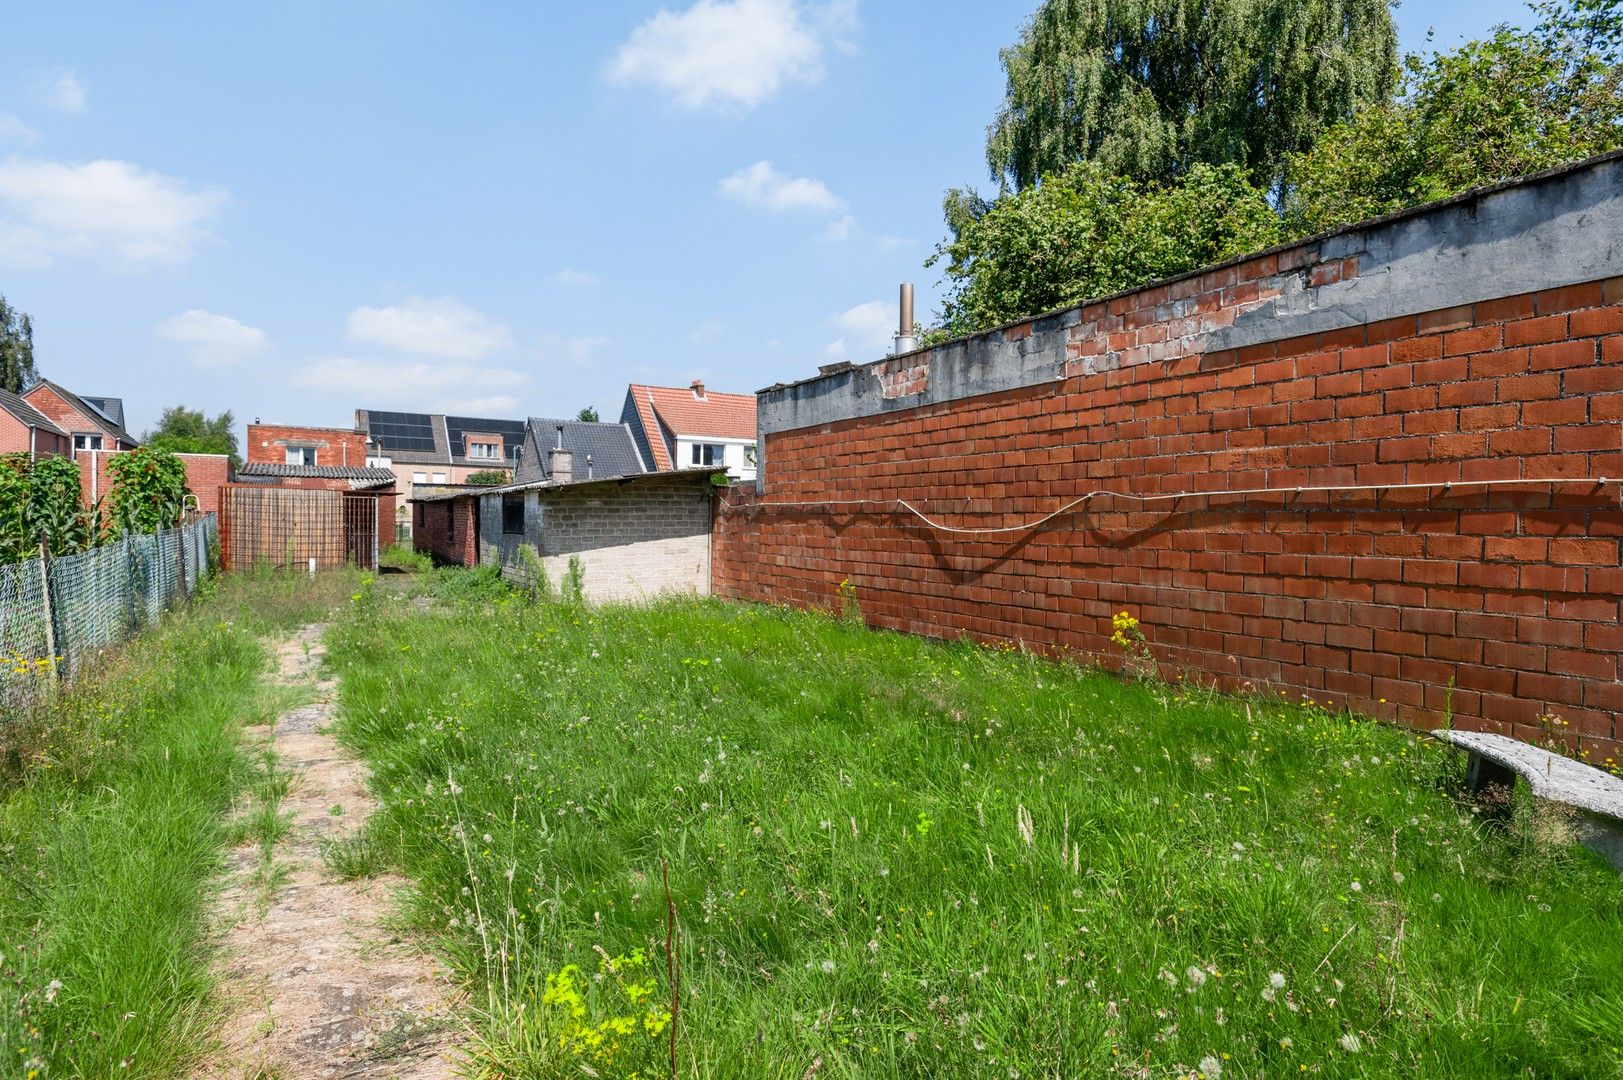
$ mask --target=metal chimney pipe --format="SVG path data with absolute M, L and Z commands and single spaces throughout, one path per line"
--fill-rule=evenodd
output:
M 912 283 L 900 284 L 898 329 L 894 340 L 892 354 L 897 355 L 913 351 L 917 348 L 917 339 L 914 334 L 914 287 Z

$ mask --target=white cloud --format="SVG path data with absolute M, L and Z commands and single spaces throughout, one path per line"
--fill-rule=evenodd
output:
M 37 141 L 39 137 L 38 133 L 24 123 L 15 115 L 8 113 L 0 113 L 0 142 L 10 142 L 30 144 Z
M 595 287 L 601 284 L 600 278 L 591 272 L 570 268 L 565 268 L 556 272 L 553 276 L 553 280 L 558 284 L 571 287 Z
M 809 211 L 837 214 L 846 205 L 820 180 L 809 177 L 794 178 L 778 171 L 770 161 L 763 160 L 736 171 L 719 182 L 718 189 L 722 195 L 748 205 L 779 211 Z
M 856 231 L 857 225 L 856 218 L 848 213 L 830 222 L 825 228 L 822 234 L 822 239 L 829 242 L 841 242 L 847 240 Z
M 595 363 L 601 350 L 610 343 L 609 338 L 597 336 L 579 336 L 575 337 L 544 337 L 539 344 L 540 355 L 542 360 L 563 362 L 576 367 L 590 367 Z
M 507 325 L 493 320 L 478 310 L 452 297 L 428 298 L 410 297 L 398 304 L 379 308 L 360 306 L 348 316 L 347 335 L 351 340 L 385 346 L 416 354 L 455 360 L 477 360 L 512 344 L 511 330 Z
M 787 83 L 815 84 L 824 76 L 823 55 L 830 46 L 849 50 L 848 36 L 855 27 L 855 0 L 843 0 L 819 5 L 798 3 L 794 0 L 700 0 L 679 13 L 663 9 L 633 30 L 613 61 L 608 75 L 617 83 L 647 83 L 676 96 L 683 105 L 693 109 L 713 104 L 751 108 L 772 97 Z
M 346 358 L 324 358 L 310 363 L 293 372 L 289 383 L 296 388 L 312 390 L 353 401 L 362 401 L 400 408 L 471 415 L 513 413 L 519 406 L 519 397 L 511 392 L 528 384 L 529 376 L 508 368 L 488 368 L 462 362 L 398 361 Z
M 31 94 L 41 103 L 55 110 L 66 113 L 78 113 L 83 111 L 87 104 L 87 91 L 73 70 L 57 68 L 37 74 L 30 84 Z
M 883 355 L 893 343 L 897 317 L 897 312 L 894 306 L 883 301 L 875 300 L 853 306 L 829 319 L 840 330 L 840 336 L 825 347 L 825 355 L 834 359 L 847 359 L 853 349 L 867 359 Z
M 262 351 L 268 340 L 264 330 L 247 325 L 233 318 L 198 309 L 190 309 L 181 314 L 162 319 L 154 328 L 158 337 L 187 346 L 193 365 L 200 368 L 226 367 L 236 364 Z
M 230 196 L 220 188 L 192 188 L 183 181 L 120 160 L 99 160 L 77 165 L 13 158 L 0 163 L 0 258 L 32 265 L 47 265 L 59 257 L 104 258 L 131 265 L 177 263 L 190 257 L 198 243 L 212 236 L 207 225 Z
M 688 342 L 695 344 L 705 344 L 718 338 L 725 331 L 725 324 L 719 319 L 712 318 L 705 321 L 693 329 L 687 336 Z

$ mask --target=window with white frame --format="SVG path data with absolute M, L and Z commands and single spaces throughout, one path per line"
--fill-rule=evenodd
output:
M 724 444 L 696 443 L 691 446 L 691 464 L 695 466 L 719 466 L 724 464 L 725 448 Z
M 445 473 L 433 473 L 432 482 L 436 484 L 442 484 L 446 483 L 447 477 Z
M 103 437 L 98 434 L 74 434 L 73 439 L 74 450 L 103 450 Z
M 469 446 L 469 457 L 475 459 L 493 460 L 500 457 L 500 444 L 488 442 L 471 442 Z
M 317 448 L 313 446 L 286 446 L 285 451 L 285 463 L 289 465 L 310 466 L 316 465 Z
M 423 484 L 428 482 L 428 474 L 425 472 L 413 472 L 413 483 Z
M 756 468 L 758 464 L 758 448 L 756 444 L 749 444 L 744 449 L 744 461 L 747 468 Z

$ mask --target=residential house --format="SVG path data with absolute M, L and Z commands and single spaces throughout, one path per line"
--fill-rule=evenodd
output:
M 580 481 L 654 472 L 639 451 L 630 427 L 624 424 L 531 417 L 526 423 L 523 443 L 512 479 L 515 484 Z
M 392 470 L 406 499 L 412 498 L 416 485 L 460 485 L 475 473 L 498 472 L 510 479 L 527 429 L 523 421 L 433 414 L 356 410 L 356 428 L 370 439 L 371 449 L 367 464 Z
M 753 480 L 757 473 L 756 396 L 708 391 L 702 381 L 696 380 L 687 389 L 632 384 L 628 388 L 621 419 L 631 430 L 637 446 L 652 471 L 706 467 L 726 470 L 734 479 Z
M 52 456 L 71 457 L 72 441 L 69 434 L 21 397 L 0 388 L 0 453 L 26 453 L 35 459 Z
M 80 396 L 49 380 L 42 380 L 22 395 L 26 402 L 71 435 L 73 450 L 124 451 L 136 449 L 140 443 L 124 429 L 124 413 L 122 400 L 118 398 Z
M 125 414 L 122 399 L 116 397 L 79 395 L 48 379 L 30 388 L 22 397 L 25 404 L 48 419 L 70 442 L 66 454 L 73 456 L 80 470 L 82 495 L 87 505 L 93 505 L 107 492 L 111 482 L 108 466 L 116 455 L 138 449 L 139 441 L 125 429 Z M 231 479 L 230 459 L 224 454 L 179 454 L 197 509 L 208 514 L 219 510 L 219 488 Z

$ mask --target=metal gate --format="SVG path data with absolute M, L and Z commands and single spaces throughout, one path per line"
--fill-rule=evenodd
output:
M 237 484 L 221 488 L 221 556 L 226 570 L 239 570 L 263 563 L 288 569 L 327 568 L 349 564 L 374 571 L 377 566 L 379 531 L 379 499 L 373 495 L 327 490 Z

